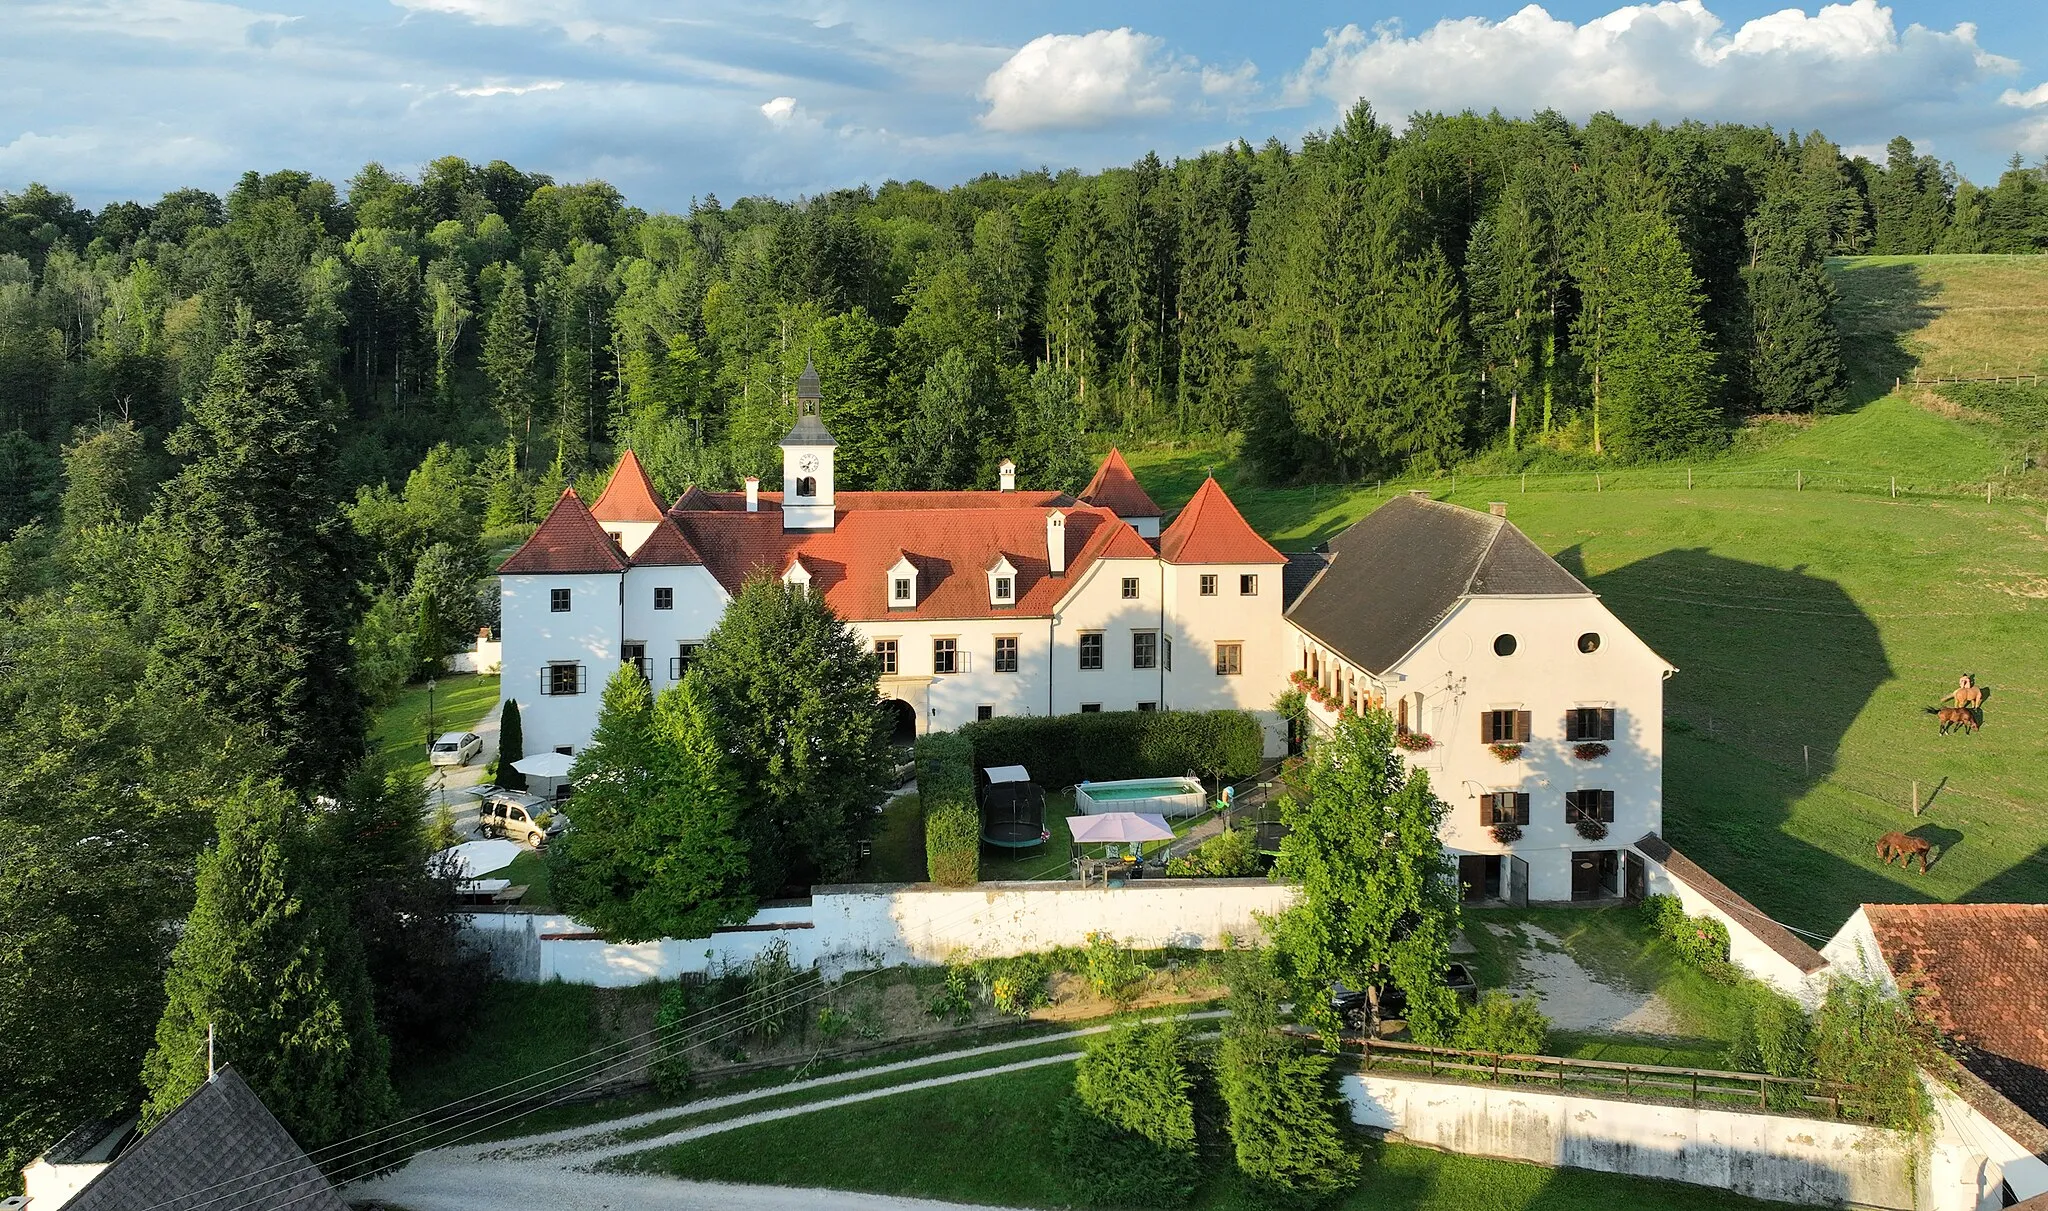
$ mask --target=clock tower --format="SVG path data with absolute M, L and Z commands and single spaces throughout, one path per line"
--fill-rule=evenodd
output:
M 797 422 L 780 443 L 783 455 L 783 527 L 786 531 L 805 530 L 830 530 L 834 527 L 833 464 L 837 443 L 818 418 L 821 393 L 818 375 L 808 356 L 796 387 Z

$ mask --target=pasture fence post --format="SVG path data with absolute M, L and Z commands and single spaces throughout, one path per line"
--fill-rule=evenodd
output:
M 1890 494 L 1892 498 L 1897 498 L 1897 492 L 1896 475 L 1890 476 Z
M 1803 470 L 1795 470 L 1795 491 L 1803 491 Z
M 1987 505 L 1992 504 L 1993 483 L 1987 481 L 1985 497 Z
M 1526 488 L 1527 472 L 1522 472 L 1520 478 L 1520 490 L 1521 494 L 1526 494 Z
M 1802 751 L 1803 761 L 1806 775 L 1810 776 L 1811 772 L 1810 755 L 1810 746 L 1802 744 Z
M 1693 486 L 1693 469 L 1689 464 L 1686 469 L 1686 482 L 1687 490 L 1690 491 Z
M 1596 493 L 1604 491 L 1602 484 L 1602 478 L 1600 474 L 1596 472 Z
M 1911 813 L 1916 817 L 1921 814 L 1921 805 L 1918 793 L 1918 784 L 1916 779 L 1911 782 L 1910 797 Z

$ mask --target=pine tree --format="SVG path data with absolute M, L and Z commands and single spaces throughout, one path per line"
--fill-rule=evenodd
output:
M 396 1109 L 388 1074 L 388 1043 L 378 1031 L 362 949 L 335 892 L 317 877 L 303 824 L 289 795 L 275 784 L 245 782 L 219 804 L 217 847 L 199 860 L 197 899 L 173 956 L 166 984 L 168 999 L 142 1078 L 148 1093 L 144 1125 L 159 1123 L 207 1078 L 208 1028 L 214 1029 L 216 1060 L 232 1065 L 298 1142 L 315 1149 L 382 1124 Z
M 349 645 L 359 608 L 357 543 L 337 498 L 335 418 L 305 344 L 295 333 L 253 320 L 221 354 L 209 386 L 167 446 L 188 460 L 183 471 L 165 486 L 158 510 L 163 566 L 153 591 L 160 624 L 158 675 L 173 687 L 255 733 L 278 750 L 280 774 L 294 789 L 335 788 L 362 753 L 367 709 L 354 677 Z
M 1530 192 L 1519 173 L 1509 184 L 1494 211 L 1474 227 L 1466 258 L 1470 321 L 1485 375 L 1489 399 L 1489 423 L 1498 423 L 1506 433 L 1510 450 L 1518 445 L 1522 428 L 1528 424 L 1523 406 L 1531 387 L 1540 381 L 1549 320 L 1539 218 Z
M 1821 413 L 1839 400 L 1845 377 L 1838 332 L 1830 311 L 1836 294 L 1824 268 L 1830 218 L 1813 205 L 1815 198 L 1781 175 L 1770 180 L 1766 195 L 1746 226 L 1752 254 L 1742 273 L 1749 309 L 1750 356 L 1748 366 L 1760 408 L 1768 411 Z
M 614 937 L 639 940 L 660 934 L 645 932 L 631 906 L 639 874 L 633 838 L 637 830 L 636 817 L 651 797 L 655 748 L 653 738 L 653 703 L 648 683 L 634 664 L 621 664 L 606 684 L 595 729 L 590 742 L 577 756 L 571 776 L 579 788 L 575 800 L 575 827 L 551 844 L 548 856 L 553 890 L 563 908 Z
M 491 384 L 493 408 L 516 445 L 515 465 L 524 465 L 528 460 L 536 402 L 535 392 L 536 336 L 535 323 L 523 272 L 515 265 L 503 265 L 499 288 L 486 320 L 481 368 Z
M 1182 431 L 1219 432 L 1235 427 L 1237 395 L 1241 390 L 1247 320 L 1243 265 L 1246 223 L 1251 209 L 1249 171 L 1243 153 L 1236 150 L 1206 154 L 1185 168 L 1176 283 L 1178 311 L 1178 426 Z
M 996 451 L 1008 445 L 1007 419 L 997 380 L 981 362 L 974 360 L 959 348 L 948 348 L 928 370 L 919 389 L 916 408 L 907 425 L 894 463 L 883 471 L 883 482 L 894 488 L 935 490 L 985 487 L 991 477 Z
M 1079 396 L 1079 378 L 1074 372 L 1041 360 L 1034 369 L 1020 409 L 1017 456 L 1019 483 L 1033 489 L 1078 492 L 1090 474 L 1085 420 Z
M 1378 420 L 1377 446 L 1424 470 L 1450 467 L 1461 452 L 1469 419 L 1472 377 L 1457 284 L 1445 256 L 1433 247 L 1402 276 L 1389 348 L 1390 373 L 1398 375 L 1397 387 Z
M 501 709 L 499 736 L 499 754 L 495 779 L 497 786 L 509 790 L 526 790 L 528 785 L 526 775 L 515 768 L 516 762 L 524 757 L 523 734 L 519 706 L 516 699 L 507 698 Z
M 1624 217 L 1614 229 L 1614 257 L 1608 269 L 1607 325 L 1603 350 L 1609 448 L 1620 457 L 1639 459 L 1673 457 L 1714 444 L 1723 435 L 1714 396 L 1719 382 L 1700 313 L 1704 300 L 1684 249 L 1667 221 L 1651 213 Z
M 787 883 L 840 877 L 852 869 L 854 843 L 870 824 L 888 772 L 888 726 L 876 691 L 877 663 L 857 634 L 833 614 L 821 595 L 789 587 L 770 577 L 759 577 L 746 583 L 707 638 L 692 674 L 702 673 L 704 702 L 726 736 L 746 807 L 742 828 L 755 890 L 767 896 Z

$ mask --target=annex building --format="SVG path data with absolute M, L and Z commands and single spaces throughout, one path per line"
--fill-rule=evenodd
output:
M 876 653 L 898 741 L 994 716 L 1137 710 L 1247 709 L 1264 722 L 1269 757 L 1285 754 L 1289 737 L 1274 700 L 1291 687 L 1313 688 L 1318 719 L 1372 703 L 1391 709 L 1416 746 L 1408 753 L 1454 810 L 1444 832 L 1472 898 L 1563 900 L 1619 895 L 1630 874 L 1623 839 L 1661 832 L 1661 682 L 1672 670 L 1576 579 L 1502 517 L 1414 497 L 1396 498 L 1313 554 L 1288 558 L 1251 528 L 1213 477 L 1169 521 L 1114 449 L 1079 496 L 1019 486 L 1007 459 L 989 490 L 917 492 L 837 491 L 834 439 L 821 420 L 818 377 L 808 366 L 797 384 L 797 421 L 781 443 L 783 492 L 689 490 L 665 503 L 630 450 L 592 505 L 566 490 L 535 533 L 501 568 L 502 694 L 519 700 L 528 751 L 580 751 L 595 729 L 604 682 L 622 661 L 636 663 L 657 692 L 681 679 L 730 600 L 750 577 L 768 574 L 822 596 Z

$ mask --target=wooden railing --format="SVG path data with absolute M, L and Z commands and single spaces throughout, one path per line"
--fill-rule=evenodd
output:
M 1522 1085 L 1596 1096 L 1641 1099 L 1689 1105 L 1863 1121 L 1870 1119 L 1868 1103 L 1857 1087 L 1833 1082 L 1748 1073 L 1441 1048 L 1362 1037 L 1345 1037 L 1339 1055 L 1357 1058 L 1358 1070 L 1502 1085 Z

